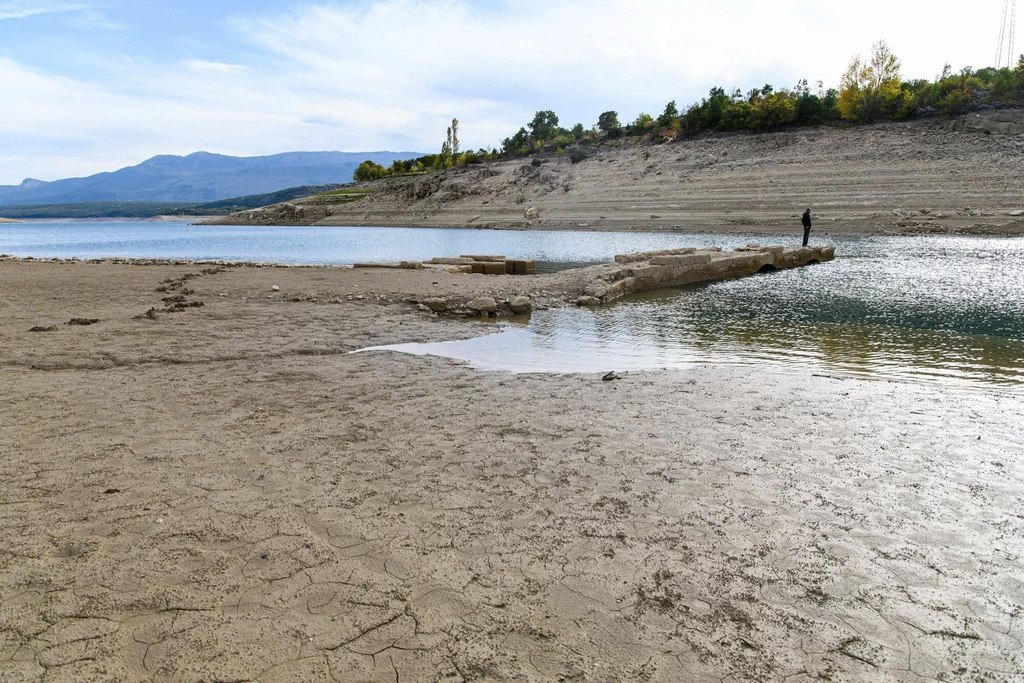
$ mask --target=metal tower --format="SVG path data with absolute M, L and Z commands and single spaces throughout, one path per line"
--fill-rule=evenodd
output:
M 1016 0 L 1004 0 L 1004 4 L 997 45 L 997 54 L 995 66 L 998 69 L 1003 67 L 1003 55 L 1007 56 L 1005 66 L 1013 68 L 1015 64 L 1014 59 L 1014 50 L 1016 7 Z

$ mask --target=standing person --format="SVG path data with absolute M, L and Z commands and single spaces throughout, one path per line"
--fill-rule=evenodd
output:
M 804 229 L 802 246 L 808 246 L 808 242 L 812 224 L 811 219 L 811 209 L 807 208 L 802 217 L 801 221 Z

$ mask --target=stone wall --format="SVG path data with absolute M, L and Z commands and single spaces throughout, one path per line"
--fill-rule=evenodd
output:
M 591 267 L 593 278 L 585 286 L 581 296 L 575 301 L 579 305 L 595 305 L 609 302 L 632 293 L 709 281 L 748 276 L 760 272 L 785 269 L 834 260 L 834 247 L 790 247 L 749 245 L 731 252 L 724 252 L 719 249 L 700 250 L 690 249 L 617 256 L 615 265 Z

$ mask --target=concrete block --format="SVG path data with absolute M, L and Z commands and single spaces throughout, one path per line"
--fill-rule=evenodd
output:
M 507 257 L 500 255 L 460 255 L 460 258 L 480 262 L 504 262 Z
M 475 261 L 471 263 L 471 272 L 475 274 L 484 274 L 484 262 L 477 262 Z
M 607 289 L 604 295 L 604 300 L 611 300 L 634 292 L 637 282 L 635 278 L 629 277 L 617 281 L 611 284 Z
M 671 255 L 655 257 L 651 259 L 651 265 L 668 266 L 695 266 L 707 263 L 711 260 L 711 254 L 691 254 L 687 255 Z
M 504 274 L 509 275 L 514 275 L 514 260 L 506 260 L 504 264 Z
M 428 264 L 443 265 L 467 265 L 471 264 L 472 260 L 466 258 L 444 257 L 437 257 L 424 262 Z
M 517 260 L 514 261 L 514 273 L 517 275 L 531 275 L 536 274 L 536 263 L 532 260 Z
M 481 264 L 483 274 L 488 275 L 505 275 L 505 261 L 499 261 L 497 262 L 484 262 Z

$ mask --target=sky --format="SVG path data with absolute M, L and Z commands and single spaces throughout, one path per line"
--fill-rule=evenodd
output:
M 856 4 L 813 0 L 725 0 L 721 2 L 600 0 L 295 0 L 0 0 L 0 185 L 87 175 L 135 164 L 157 154 L 184 154 L 201 151 L 247 156 L 293 151 L 438 151 L 451 118 L 459 118 L 463 149 L 497 146 L 541 110 L 554 110 L 564 125 L 594 125 L 601 111 L 616 110 L 624 122 L 642 112 L 658 115 L 672 99 L 683 109 L 716 86 L 747 91 L 756 86 L 792 87 L 800 78 L 835 88 L 852 56 L 869 54 L 874 40 L 885 39 L 902 62 L 904 77 L 934 79 L 945 63 L 976 68 L 993 65 L 1004 0 L 978 0 L 969 7 L 946 1 L 862 0 Z

